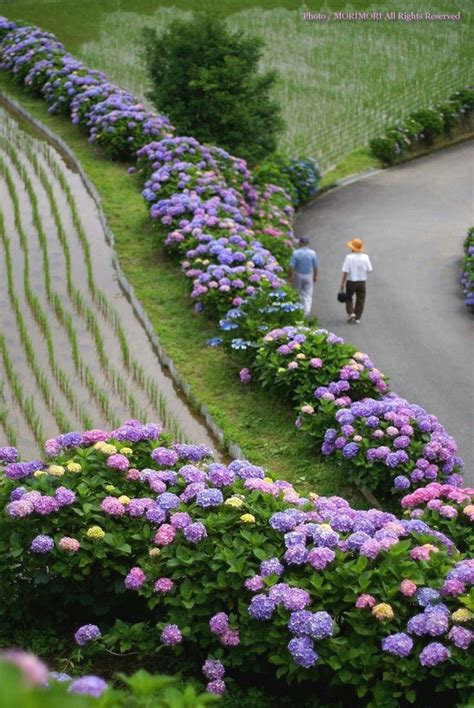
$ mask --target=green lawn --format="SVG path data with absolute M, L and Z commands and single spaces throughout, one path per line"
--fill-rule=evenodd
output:
M 122 267 L 152 322 L 167 352 L 173 359 L 180 373 L 191 386 L 195 403 L 204 403 L 224 432 L 227 440 L 238 444 L 253 463 L 263 465 L 282 477 L 298 484 L 299 488 L 311 488 L 323 494 L 341 494 L 359 505 L 365 505 L 360 496 L 345 480 L 343 473 L 332 465 L 319 460 L 295 429 L 293 413 L 267 393 L 252 387 L 244 387 L 239 381 L 238 370 L 223 351 L 207 346 L 206 340 L 216 332 L 205 320 L 193 314 L 185 278 L 177 267 L 160 252 L 135 179 L 128 175 L 124 166 L 107 160 L 88 144 L 84 136 L 66 118 L 49 115 L 43 102 L 26 94 L 6 74 L 0 74 L 0 89 L 20 101 L 29 112 L 62 137 L 75 152 L 101 196 L 105 213 L 116 238 L 116 246 Z
M 279 147 L 294 156 L 305 155 L 317 158 L 324 170 L 334 167 L 347 155 L 379 134 L 387 123 L 403 117 L 409 112 L 447 98 L 451 92 L 474 81 L 472 42 L 470 38 L 471 4 L 468 0 L 419 0 L 415 8 L 395 7 L 391 0 L 377 4 L 368 0 L 352 0 L 351 9 L 377 12 L 408 10 L 436 13 L 461 12 L 460 21 L 304 21 L 302 0 L 83 0 L 15 0 L 0 3 L 0 12 L 11 18 L 24 18 L 56 33 L 71 51 L 91 66 L 105 70 L 111 79 L 143 96 L 148 86 L 140 51 L 140 33 L 143 26 L 165 27 L 173 18 L 186 16 L 192 8 L 206 8 L 226 16 L 229 27 L 262 36 L 266 43 L 262 66 L 278 70 L 281 77 L 274 95 L 282 107 L 287 126 Z M 312 13 L 328 6 L 334 11 L 347 8 L 348 3 L 338 0 L 314 0 L 310 5 Z

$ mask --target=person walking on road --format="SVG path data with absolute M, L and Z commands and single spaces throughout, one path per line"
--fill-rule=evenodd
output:
M 306 236 L 299 239 L 299 247 L 293 251 L 290 263 L 290 280 L 300 295 L 301 302 L 306 316 L 310 315 L 312 303 L 314 282 L 316 283 L 318 275 L 318 258 L 316 252 L 308 247 L 309 240 Z
M 364 252 L 364 248 L 362 240 L 355 238 L 348 242 L 347 246 L 351 249 L 351 253 L 346 256 L 342 269 L 342 279 L 340 289 L 342 292 L 346 287 L 346 309 L 348 316 L 348 322 L 359 324 L 363 312 L 366 295 L 366 288 L 367 274 L 373 270 L 369 256 Z M 355 308 L 352 302 L 355 295 Z

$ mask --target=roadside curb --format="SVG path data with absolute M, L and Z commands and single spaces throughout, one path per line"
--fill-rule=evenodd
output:
M 24 120 L 45 136 L 67 156 L 82 180 L 97 208 L 100 221 L 108 243 L 112 251 L 112 261 L 120 287 L 128 299 L 136 316 L 141 323 L 153 347 L 162 366 L 167 370 L 175 386 L 184 396 L 191 409 L 199 413 L 220 447 L 234 459 L 246 459 L 246 455 L 236 443 L 226 441 L 225 434 L 216 422 L 207 406 L 199 402 L 190 386 L 179 373 L 172 359 L 166 352 L 148 316 L 136 296 L 133 288 L 126 277 L 121 268 L 118 255 L 115 249 L 115 237 L 107 222 L 102 206 L 102 200 L 97 190 L 87 175 L 78 158 L 66 142 L 40 121 L 35 118 L 15 100 L 0 90 L 0 103 L 13 113 L 18 115 Z

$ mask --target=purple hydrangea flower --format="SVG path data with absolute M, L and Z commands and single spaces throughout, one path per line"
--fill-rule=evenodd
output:
M 245 588 L 253 592 L 263 589 L 265 587 L 265 583 L 262 577 L 257 575 L 247 579 L 244 584 Z
M 304 668 L 310 668 L 315 665 L 319 658 L 317 653 L 314 650 L 314 644 L 310 637 L 306 636 L 301 637 L 294 637 L 288 644 L 288 648 L 292 656 L 295 663 Z
M 322 570 L 334 560 L 336 556 L 335 552 L 331 548 L 323 547 L 315 547 L 309 551 L 308 555 L 307 560 L 312 566 L 316 570 Z
M 60 507 L 66 506 L 70 505 L 74 503 L 76 499 L 76 494 L 71 490 L 63 486 L 59 486 L 55 493 L 55 497 Z
M 283 599 L 283 604 L 285 608 L 290 611 L 303 610 L 310 602 L 310 598 L 309 593 L 302 589 L 298 588 L 290 587 L 286 593 Z
M 100 697 L 107 689 L 108 687 L 107 683 L 99 677 L 92 675 L 88 675 L 77 679 L 73 680 L 69 687 L 69 692 L 79 694 L 92 696 L 96 698 Z
M 216 679 L 209 682 L 206 687 L 206 691 L 211 694 L 218 695 L 223 695 L 225 691 L 225 682 L 221 679 Z
M 151 452 L 151 457 L 158 465 L 171 466 L 175 465 L 178 460 L 178 454 L 176 451 L 163 447 L 157 447 Z
M 4 447 L 0 447 L 0 464 L 7 464 L 16 462 L 19 456 L 18 451 L 16 448 L 9 446 Z
M 432 667 L 449 659 L 451 655 L 449 649 L 440 643 L 436 642 L 432 642 L 425 647 L 420 654 L 419 659 L 422 666 Z
M 296 544 L 289 547 L 284 554 L 284 558 L 286 562 L 290 565 L 302 565 L 307 561 L 308 553 L 306 546 L 300 544 Z
M 315 639 L 321 639 L 333 636 L 333 621 L 330 615 L 324 611 L 317 611 L 319 612 L 313 613 L 308 623 L 308 634 Z
M 401 632 L 385 637 L 382 641 L 382 650 L 393 655 L 401 657 L 406 657 L 411 653 L 413 646 L 413 640 L 405 633 Z
M 141 586 L 142 586 L 146 579 L 146 574 L 139 567 L 135 567 L 130 570 L 125 579 L 125 587 L 130 590 L 139 590 Z
M 468 649 L 471 643 L 474 639 L 474 633 L 470 630 L 466 628 L 459 626 L 453 626 L 448 634 L 448 638 L 453 642 L 455 646 L 463 650 Z
M 184 512 L 178 512 L 171 515 L 170 520 L 171 525 L 176 529 L 183 529 L 192 523 L 192 518 L 188 513 Z
M 204 663 L 202 667 L 203 673 L 208 680 L 214 680 L 223 678 L 225 674 L 225 668 L 222 663 L 218 660 L 207 659 Z
M 167 624 L 163 629 L 161 633 L 161 641 L 167 646 L 174 646 L 182 642 L 182 635 L 180 630 L 177 625 L 173 624 Z
M 248 608 L 249 614 L 252 618 L 260 620 L 267 620 L 271 619 L 275 606 L 275 601 L 268 596 L 263 594 L 260 594 L 253 597 Z
M 30 548 L 34 552 L 40 554 L 45 554 L 51 551 L 54 547 L 54 542 L 52 538 L 48 535 L 40 534 L 35 537 L 32 542 Z
M 284 566 L 280 563 L 279 559 L 275 557 L 262 561 L 260 568 L 261 574 L 263 576 L 267 576 L 272 575 L 280 576 L 284 571 Z
M 207 532 L 206 528 L 203 523 L 199 522 L 195 522 L 190 524 L 185 527 L 183 532 L 186 539 L 192 543 L 196 544 L 207 537 Z
M 427 607 L 438 601 L 440 598 L 440 593 L 433 589 L 428 587 L 424 587 L 419 589 L 416 594 L 416 598 L 419 605 L 423 607 Z
M 174 508 L 178 507 L 180 503 L 180 498 L 175 494 L 168 492 L 164 492 L 157 497 L 157 503 L 164 511 Z
M 220 612 L 210 618 L 209 623 L 210 629 L 213 634 L 220 635 L 229 629 L 228 620 L 228 616 L 225 612 Z
M 211 488 L 210 489 L 206 489 L 197 493 L 196 497 L 196 501 L 197 505 L 203 508 L 208 508 L 218 506 L 222 504 L 224 500 L 222 492 L 219 489 Z
M 79 646 L 83 646 L 90 642 L 95 640 L 101 637 L 101 633 L 99 627 L 93 624 L 87 624 L 80 627 L 76 632 L 74 636 L 76 642 Z

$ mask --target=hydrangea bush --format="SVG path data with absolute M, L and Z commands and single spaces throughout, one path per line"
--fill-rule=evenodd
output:
M 336 425 L 326 431 L 321 451 L 325 455 L 335 457 L 349 465 L 351 475 L 382 496 L 389 486 L 396 495 L 437 480 L 446 482 L 454 486 L 460 486 L 462 482 L 461 472 L 463 468 L 462 460 L 456 455 L 456 443 L 434 416 L 427 414 L 425 410 L 393 394 L 389 394 L 380 399 L 366 398 L 339 409 L 335 416 Z
M 388 705 L 409 690 L 415 701 L 418 690 L 447 691 L 460 696 L 468 684 L 472 659 L 467 650 L 472 639 L 469 588 L 474 581 L 472 560 L 464 560 L 448 536 L 418 519 L 402 519 L 377 509 L 357 511 L 339 497 L 302 496 L 286 481 L 273 479 L 247 461 L 233 461 L 229 466 L 213 462 L 205 446 L 173 444 L 158 426 L 130 420 L 111 433 L 98 430 L 61 435 L 45 444 L 45 459 L 22 463 L 13 447 L 0 449 L 4 472 L 0 487 L 3 511 L 0 524 L 2 585 L 0 606 L 6 625 L 27 614 L 33 626 L 55 626 L 66 632 L 82 654 L 96 654 L 104 647 L 117 652 L 130 649 L 148 661 L 178 661 L 181 668 L 204 671 L 210 694 L 225 691 L 225 671 L 297 681 L 328 683 L 382 701 L 377 705 Z M 434 666 L 436 681 L 429 679 Z
M 464 300 L 466 307 L 472 312 L 474 312 L 474 227 L 471 227 L 468 231 L 464 244 L 464 255 L 461 264 L 461 274 L 460 281 L 463 288 Z
M 428 523 L 432 527 L 449 534 L 450 538 L 454 541 L 458 549 L 469 554 L 474 555 L 474 488 L 461 488 L 446 484 L 441 484 L 434 482 L 418 489 L 402 498 L 401 505 L 407 515 L 411 518 L 420 519 Z
M 282 155 L 275 155 L 256 167 L 254 171 L 256 181 L 264 185 L 270 183 L 280 186 L 285 192 L 291 196 L 293 207 L 299 207 L 305 204 L 316 195 L 318 188 L 318 183 L 321 178 L 319 167 L 314 160 L 307 158 L 292 158 Z

